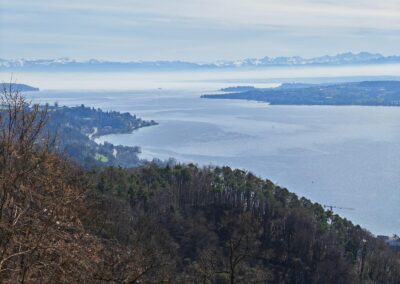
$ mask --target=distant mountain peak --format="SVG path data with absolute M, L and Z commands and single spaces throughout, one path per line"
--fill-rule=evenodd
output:
M 96 59 L 92 59 L 85 61 L 78 61 L 67 57 L 55 59 L 39 59 L 35 60 L 25 59 L 0 59 L 0 71 L 17 70 L 44 71 L 48 70 L 71 71 L 78 70 L 97 71 L 130 70 L 140 69 L 157 70 L 164 69 L 169 70 L 192 69 L 249 68 L 255 68 L 277 66 L 288 66 L 329 65 L 346 65 L 377 64 L 400 63 L 400 56 L 395 55 L 391 56 L 387 56 L 377 53 L 364 52 L 359 53 L 347 52 L 334 55 L 328 55 L 312 58 L 304 58 L 299 56 L 279 57 L 248 58 L 240 60 L 226 61 L 221 60 L 209 63 L 196 63 L 177 60 L 171 61 L 132 61 L 128 62 L 102 61 Z

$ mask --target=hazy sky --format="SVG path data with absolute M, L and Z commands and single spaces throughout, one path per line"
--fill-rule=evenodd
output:
M 208 61 L 220 59 L 236 59 L 252 57 L 299 55 L 309 57 L 348 51 L 362 51 L 379 52 L 385 54 L 400 54 L 400 0 L 203 0 L 0 0 L 0 58 L 48 58 L 69 57 L 81 60 L 92 58 L 111 60 L 142 60 L 177 59 L 195 61 Z

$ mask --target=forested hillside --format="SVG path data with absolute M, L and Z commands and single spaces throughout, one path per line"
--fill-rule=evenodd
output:
M 161 282 L 166 279 L 183 283 L 398 283 L 400 276 L 400 257 L 363 229 L 309 201 L 250 173 L 225 167 L 221 168 L 199 168 L 193 165 L 160 168 L 153 165 L 130 170 L 113 168 L 101 169 L 89 174 L 96 189 L 92 192 L 104 207 L 98 211 L 96 220 L 91 219 L 89 228 L 103 237 L 120 240 L 128 246 L 138 247 L 142 244 L 149 248 L 149 262 L 152 255 L 156 255 L 157 262 L 153 273 L 144 276 L 145 281 Z M 111 214 L 107 213 L 107 208 L 119 208 Z
M 111 167 L 101 167 L 88 171 L 54 153 L 50 139 L 41 134 L 49 117 L 46 110 L 38 106 L 27 107 L 23 97 L 16 94 L 3 94 L 0 130 L 0 278 L 3 283 L 305 283 L 400 283 L 400 256 L 363 229 L 309 201 L 248 172 L 227 168 L 200 168 L 194 165 L 183 165 L 160 167 L 152 164 L 130 169 Z
M 119 133 L 129 133 L 140 128 L 155 125 L 157 122 L 144 120 L 128 113 L 121 113 L 113 111 L 107 112 L 97 109 L 87 107 L 83 105 L 76 107 L 62 107 L 56 106 L 47 106 L 48 118 L 47 122 L 45 126 L 44 133 L 49 133 L 56 138 L 56 145 L 59 153 L 64 153 L 69 157 L 76 161 L 85 168 L 90 168 L 94 166 L 120 166 L 127 167 L 138 166 L 141 162 L 138 156 L 140 152 L 139 147 L 131 147 L 119 145 L 115 145 L 106 142 L 102 144 L 96 142 L 95 138 L 103 135 Z

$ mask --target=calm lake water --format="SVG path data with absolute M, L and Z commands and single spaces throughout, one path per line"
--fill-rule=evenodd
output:
M 155 119 L 160 125 L 138 130 L 131 134 L 109 135 L 99 139 L 116 144 L 141 146 L 143 159 L 175 157 L 178 161 L 197 163 L 201 165 L 226 165 L 251 171 L 314 201 L 324 204 L 354 208 L 354 210 L 334 210 L 340 214 L 363 226 L 375 234 L 385 234 L 400 233 L 400 108 L 381 107 L 291 106 L 270 106 L 264 103 L 227 100 L 208 100 L 198 98 L 202 94 L 212 92 L 220 87 L 250 82 L 250 77 L 239 81 L 240 76 L 224 81 L 220 79 L 202 83 L 203 77 L 195 82 L 159 81 L 150 85 L 154 88 L 130 88 L 137 90 L 107 91 L 52 90 L 29 93 L 35 101 L 57 102 L 68 105 L 83 104 L 109 110 L 128 111 L 148 120 Z M 255 77 L 253 81 L 262 86 L 273 86 L 270 80 L 261 80 Z M 380 74 L 394 76 L 399 74 L 389 72 Z M 31 81 L 18 79 L 19 82 L 29 83 Z M 351 73 L 352 77 L 365 74 Z

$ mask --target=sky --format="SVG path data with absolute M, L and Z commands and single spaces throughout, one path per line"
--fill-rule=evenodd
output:
M 122 61 L 151 60 L 181 60 L 199 62 L 253 58 L 299 55 L 305 57 L 312 57 L 349 51 L 356 52 L 365 51 L 381 53 L 385 55 L 400 54 L 400 0 L 215 0 L 0 0 L 0 58 L 14 59 L 18 58 L 39 59 L 68 57 L 79 60 L 96 59 Z

